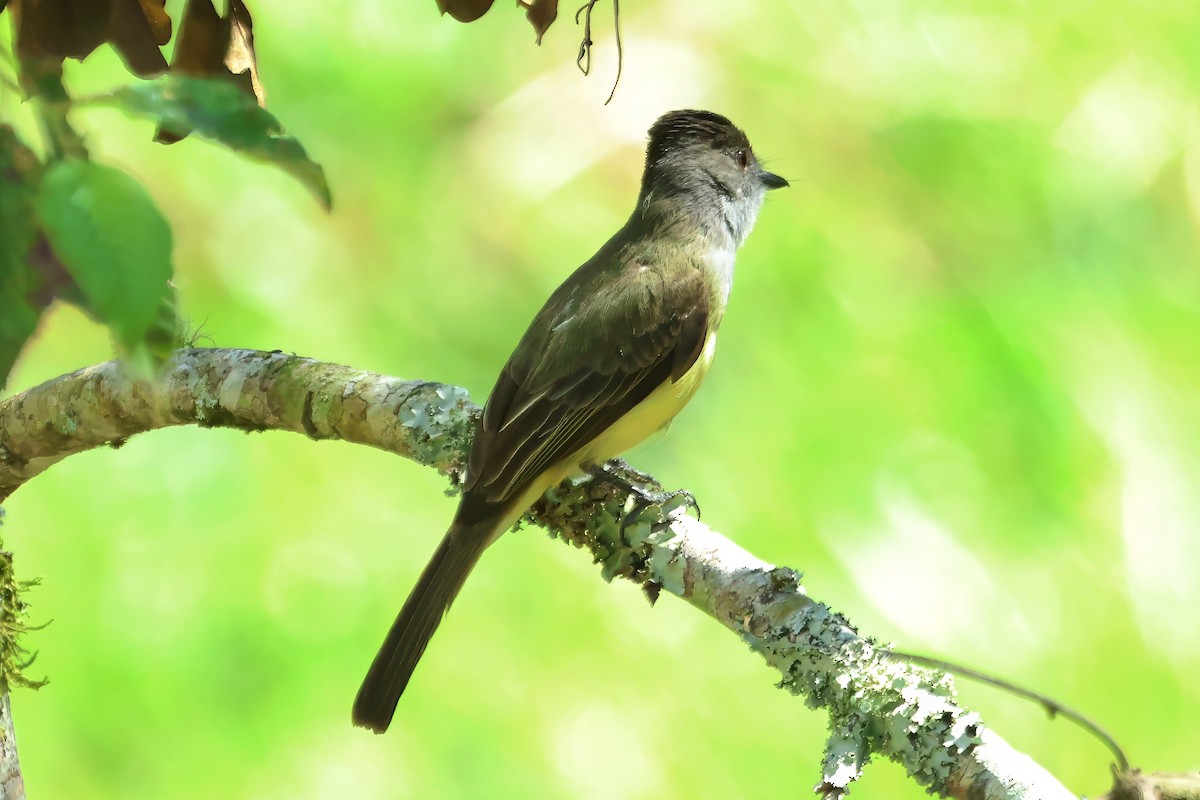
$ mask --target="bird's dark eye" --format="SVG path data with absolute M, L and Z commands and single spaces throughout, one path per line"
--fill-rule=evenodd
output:
M 748 168 L 749 162 L 749 154 L 748 150 L 744 148 L 740 148 L 733 153 L 734 159 L 740 168 L 744 170 Z

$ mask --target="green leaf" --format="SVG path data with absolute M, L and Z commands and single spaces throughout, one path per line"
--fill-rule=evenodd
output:
M 173 293 L 168 282 L 172 275 L 172 237 L 169 225 L 143 187 L 132 177 L 114 168 L 70 158 L 53 164 L 43 177 L 36 198 L 36 213 L 52 249 L 79 287 L 86 302 L 86 310 L 110 327 L 122 347 L 131 352 L 142 347 L 164 304 L 173 301 Z
M 4 386 L 21 348 L 34 331 L 40 312 L 33 301 L 32 294 L 39 282 L 28 258 L 35 236 L 33 204 L 38 163 L 34 154 L 20 142 L 10 126 L 0 126 L 0 389 Z
M 302 146 L 295 138 L 285 135 L 278 120 L 232 82 L 220 78 L 206 79 L 170 75 L 126 87 L 96 100 L 113 104 L 131 114 L 154 120 L 161 128 L 181 133 L 191 131 L 251 158 L 277 166 L 300 180 L 327 210 L 331 204 L 330 192 L 322 167 L 310 159 Z

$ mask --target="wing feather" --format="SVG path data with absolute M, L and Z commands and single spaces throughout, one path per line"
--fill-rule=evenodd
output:
M 486 405 L 471 452 L 465 489 L 489 503 L 503 502 L 517 495 L 541 473 L 583 448 L 664 383 L 676 380 L 689 370 L 700 355 L 709 332 L 711 292 L 698 265 L 685 264 L 668 271 L 643 258 L 635 258 L 620 267 L 652 272 L 635 280 L 616 280 L 612 274 L 596 274 L 593 280 L 568 281 L 543 308 L 501 374 Z

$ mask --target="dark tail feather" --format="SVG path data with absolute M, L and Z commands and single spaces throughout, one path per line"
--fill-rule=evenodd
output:
M 381 646 L 357 694 L 353 708 L 353 723 L 381 734 L 388 729 L 399 700 L 416 666 L 449 606 L 458 594 L 470 572 L 492 539 L 492 525 L 486 523 L 462 524 L 456 521 L 447 533 L 409 596 Z

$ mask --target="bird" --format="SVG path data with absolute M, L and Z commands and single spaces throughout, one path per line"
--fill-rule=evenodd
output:
M 787 187 L 787 180 L 762 168 L 744 132 L 722 115 L 699 109 L 664 113 L 649 129 L 644 168 L 637 202 L 628 222 L 554 291 L 533 320 L 500 373 L 476 424 L 455 517 L 380 646 L 355 699 L 351 718 L 355 724 L 381 734 L 389 727 L 400 699 L 433 634 L 487 547 L 516 523 L 547 489 L 574 475 L 594 471 L 668 424 L 693 396 L 708 369 L 732 286 L 735 253 L 750 233 L 768 190 Z

